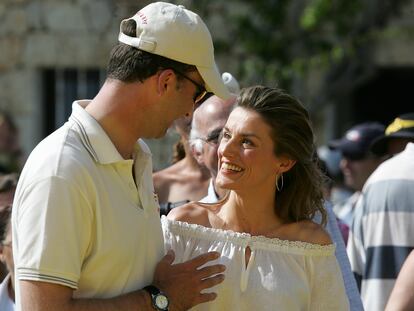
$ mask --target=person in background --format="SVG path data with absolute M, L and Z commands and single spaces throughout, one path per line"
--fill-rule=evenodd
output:
M 14 288 L 14 267 L 12 249 L 12 243 L 11 220 L 11 201 L 9 206 L 4 207 L 0 207 L 0 260 L 7 268 L 8 273 L 4 280 L 0 284 L 0 311 L 15 311 L 14 304 L 15 299 Z
M 313 215 L 320 211 L 323 224 L 326 219 L 326 213 L 323 207 L 322 174 L 319 170 L 314 155 L 313 135 L 307 112 L 296 99 L 277 88 L 255 86 L 242 90 L 222 132 L 222 137 L 218 149 L 218 170 L 215 183 L 222 189 L 226 189 L 227 193 L 221 201 L 212 204 L 193 202 L 172 210 L 168 216 L 162 218 L 166 247 L 175 250 L 177 263 L 193 257 L 207 249 L 213 249 L 223 254 L 221 260 L 227 264 L 226 279 L 218 288 L 218 297 L 215 302 L 197 306 L 194 310 L 274 310 L 276 305 L 279 310 L 349 310 L 342 276 L 334 254 L 334 247 L 328 235 L 322 227 L 311 221 Z
M 353 191 L 345 185 L 344 181 L 344 177 L 340 167 L 340 164 L 342 156 L 340 151 L 329 148 L 327 145 L 323 145 L 317 148 L 317 153 L 319 158 L 323 166 L 323 170 L 328 178 L 326 190 L 325 198 L 332 203 L 332 205 L 340 204 L 344 204 L 347 200 L 352 195 Z
M 12 209 L 13 252 L 15 265 L 16 308 L 20 311 L 85 311 L 186 310 L 200 303 L 216 299 L 215 293 L 203 293 L 205 289 L 223 282 L 225 266 L 211 262 L 221 255 L 216 252 L 208 252 L 179 265 L 173 265 L 174 252 L 165 253 L 158 206 L 155 198 L 152 177 L 152 162 L 150 150 L 141 138 L 162 138 L 175 119 L 192 114 L 194 106 L 210 91 L 224 98 L 230 97 L 215 63 L 213 42 L 207 27 L 198 15 L 182 6 L 163 2 L 155 2 L 146 6 L 132 17 L 121 21 L 118 43 L 112 50 L 107 70 L 107 79 L 93 100 L 74 101 L 69 121 L 37 145 L 30 155 L 20 176 Z
M 344 177 L 344 184 L 355 192 L 348 198 L 344 204 L 337 204 L 333 206 L 333 210 L 339 219 L 350 228 L 352 224 L 355 209 L 355 205 L 362 190 L 364 183 L 372 173 L 385 158 L 373 154 L 370 150 L 370 146 L 374 140 L 384 134 L 385 128 L 383 125 L 377 122 L 369 122 L 356 125 L 349 129 L 341 139 L 331 141 L 327 144 L 331 149 L 340 151 L 342 158 L 340 163 L 340 167 Z
M 180 136 L 180 142 L 174 146 L 177 150 L 182 152 L 176 152 L 184 156 L 170 166 L 153 174 L 154 185 L 160 204 L 161 215 L 167 215 L 171 209 L 191 201 L 197 201 L 204 197 L 207 193 L 209 185 L 210 177 L 209 169 L 201 162 L 195 159 L 189 143 L 189 138 L 191 127 L 191 117 L 184 117 L 175 121 L 175 128 Z M 240 89 L 238 82 L 231 73 L 225 72 L 222 75 L 222 79 L 230 93 L 238 93 Z
M 164 169 L 154 173 L 153 178 L 155 192 L 158 196 L 160 207 L 161 215 L 166 215 L 171 209 L 189 202 L 198 200 L 206 195 L 209 181 L 209 173 L 207 169 L 196 161 L 192 153 L 188 142 L 191 125 L 191 117 L 185 117 L 179 119 L 174 122 L 174 127 L 180 136 L 180 140 L 175 146 L 176 150 L 181 151 L 183 157 L 176 162 Z
M 407 113 L 401 115 L 394 119 L 392 123 L 386 129 L 385 133 L 373 141 L 371 148 L 371 151 L 375 154 L 379 156 L 391 157 L 395 155 L 404 150 L 408 142 L 412 142 L 414 134 L 414 113 Z
M 318 155 L 319 164 L 322 171 L 326 176 L 326 180 L 324 184 L 324 198 L 325 200 L 324 205 L 327 210 L 333 213 L 332 206 L 331 197 L 335 196 L 337 199 L 344 196 L 343 194 L 347 193 L 347 190 L 343 188 L 341 184 L 337 182 L 338 179 L 335 174 L 332 173 L 332 163 L 328 166 L 329 161 L 326 161 L 334 154 L 338 152 L 331 150 L 326 146 L 320 146 L 317 151 Z M 345 224 L 335 215 L 335 218 L 337 222 L 337 225 L 342 236 L 345 247 L 347 242 L 349 233 L 349 227 Z M 340 173 L 339 165 L 339 159 L 337 165 Z
M 414 113 L 398 116 L 387 128 L 383 137 L 378 138 L 372 145 L 371 150 L 379 156 L 386 156 L 394 154 L 394 156 L 382 163 L 371 175 L 366 182 L 356 205 L 353 225 L 350 234 L 347 249 L 353 271 L 360 287 L 361 295 L 365 309 L 371 311 L 383 311 L 385 307 L 398 275 L 404 262 L 414 247 L 414 118 Z M 379 149 L 381 145 L 385 147 Z M 395 148 L 398 144 L 399 148 Z
M 227 191 L 219 188 L 215 182 L 218 170 L 218 159 L 217 152 L 221 134 L 224 126 L 233 108 L 237 96 L 234 96 L 228 100 L 223 100 L 214 95 L 208 99 L 194 111 L 190 135 L 190 142 L 194 156 L 200 165 L 204 165 L 209 170 L 209 183 L 208 194 L 200 200 L 200 202 L 209 203 L 214 203 L 220 200 Z
M 17 185 L 18 177 L 18 173 L 9 173 L 11 174 L 0 175 L 0 213 L 2 213 L 4 209 L 6 209 L 12 204 L 16 187 Z M 0 264 L 0 283 L 9 273 L 9 272 L 3 260 Z
M 0 173 L 5 174 L 16 172 L 20 172 L 22 164 L 22 151 L 19 142 L 19 135 L 18 129 L 13 119 L 10 114 L 5 111 L 0 111 Z

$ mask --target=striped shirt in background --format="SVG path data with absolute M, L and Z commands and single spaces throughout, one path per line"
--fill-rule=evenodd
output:
M 414 247 L 414 143 L 409 143 L 404 151 L 380 165 L 367 181 L 364 187 L 363 192 L 355 208 L 354 221 L 348 242 L 348 253 L 353 271 L 357 279 L 365 309 L 371 311 L 383 311 L 402 265 L 407 256 Z

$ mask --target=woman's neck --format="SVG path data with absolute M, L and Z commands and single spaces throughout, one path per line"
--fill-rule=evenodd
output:
M 238 232 L 245 232 L 254 235 L 267 235 L 275 230 L 283 224 L 283 221 L 276 215 L 275 208 L 275 196 L 263 197 L 241 195 L 231 190 L 228 200 L 223 205 L 217 215 L 222 221 L 222 229 L 232 230 Z

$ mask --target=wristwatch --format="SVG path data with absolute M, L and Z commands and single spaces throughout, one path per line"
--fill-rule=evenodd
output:
M 153 285 L 150 285 L 143 288 L 143 289 L 149 293 L 151 297 L 153 307 L 157 310 L 160 311 L 168 311 L 169 301 L 169 300 L 165 293 L 163 293 L 160 289 Z

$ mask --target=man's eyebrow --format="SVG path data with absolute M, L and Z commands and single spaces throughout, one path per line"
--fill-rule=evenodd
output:
M 217 128 L 213 130 L 207 134 L 207 138 L 215 138 L 219 136 L 223 129 L 221 128 Z

